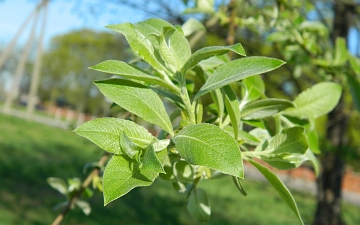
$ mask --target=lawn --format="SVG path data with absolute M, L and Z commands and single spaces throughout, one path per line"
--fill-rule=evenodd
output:
M 102 154 L 102 150 L 98 149 L 95 145 L 71 132 L 7 116 L 0 114 L 0 225 L 22 224 L 23 225 L 50 224 L 59 212 L 51 210 L 53 206 L 65 199 L 46 183 L 46 178 L 52 176 L 64 178 L 79 177 L 84 178 L 85 176 L 82 172 L 83 165 L 88 162 L 97 161 Z M 185 196 L 178 193 L 172 189 L 170 184 L 164 181 L 157 180 L 151 187 L 135 189 L 125 196 L 103 208 L 102 193 L 98 193 L 90 200 L 93 210 L 90 216 L 86 216 L 78 209 L 71 211 L 64 220 L 62 224 L 83 224 L 92 225 L 99 224 L 103 225 L 112 224 L 131 224 L 192 225 L 197 224 L 185 210 L 186 205 Z M 296 217 L 278 195 L 273 188 L 266 184 L 244 180 L 244 185 L 248 193 L 247 197 L 242 196 L 237 190 L 230 179 L 223 178 L 215 180 L 205 181 L 200 184 L 208 192 L 212 207 L 212 217 L 210 222 L 204 224 L 242 224 L 247 225 L 298 224 Z M 300 211 L 306 224 L 311 224 L 316 201 L 309 194 L 294 192 Z M 345 219 L 349 225 L 356 224 L 360 221 L 359 208 L 345 204 L 343 210 Z

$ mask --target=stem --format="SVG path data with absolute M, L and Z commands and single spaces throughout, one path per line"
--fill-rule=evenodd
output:
M 195 112 L 194 108 L 191 103 L 188 93 L 185 83 L 184 81 L 181 85 L 181 91 L 180 96 L 184 103 L 189 119 L 192 124 L 196 124 Z
M 72 205 L 77 201 L 85 189 L 89 186 L 93 179 L 93 177 L 98 175 L 100 171 L 100 169 L 98 168 L 94 168 L 91 173 L 90 173 L 86 179 L 82 184 L 80 188 L 69 201 L 68 203 L 63 210 L 55 219 L 52 224 L 53 225 L 57 225 L 61 223 L 65 216 L 69 211 L 70 210 Z M 98 163 L 100 165 L 98 166 L 103 166 L 106 162 L 108 159 L 110 155 L 109 153 L 105 153 L 100 159 Z

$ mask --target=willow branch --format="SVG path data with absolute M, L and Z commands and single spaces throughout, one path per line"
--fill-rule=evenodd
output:
M 82 184 L 80 188 L 68 202 L 68 203 L 63 210 L 55 219 L 52 224 L 53 225 L 57 225 L 61 223 L 65 216 L 69 211 L 70 210 L 72 205 L 78 200 L 84 191 L 91 183 L 94 177 L 98 176 L 100 171 L 100 167 L 104 165 L 107 162 L 110 155 L 109 153 L 105 153 L 100 159 L 98 162 L 99 167 L 94 168 Z

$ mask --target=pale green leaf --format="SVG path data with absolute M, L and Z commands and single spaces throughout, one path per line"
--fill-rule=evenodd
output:
M 294 108 L 290 108 L 282 112 L 287 115 L 300 117 L 301 118 L 307 118 L 311 117 L 316 118 L 320 116 L 324 115 L 331 111 L 337 104 L 341 96 L 342 91 L 342 87 L 338 84 L 331 82 L 321 82 L 304 91 L 298 95 L 294 101 L 294 104 L 297 106 Z
M 182 26 L 182 30 L 184 31 L 184 36 L 186 36 L 186 37 L 196 32 L 201 31 L 206 29 L 204 25 L 200 22 L 197 20 L 193 18 L 189 18 Z
M 173 72 L 180 71 L 185 63 L 189 58 L 191 54 L 190 47 L 186 39 L 179 31 L 172 27 L 163 27 L 163 34 L 160 38 L 160 47 L 159 47 L 162 58 L 166 61 L 168 66 L 174 67 Z
M 83 212 L 84 214 L 88 216 L 89 214 L 90 216 L 91 211 L 91 207 L 89 203 L 85 201 L 81 200 L 77 200 L 75 203 Z
M 355 56 L 354 56 L 350 54 L 348 55 L 350 56 L 348 56 L 350 64 L 356 75 L 359 76 L 360 74 L 360 59 Z
M 244 96 L 242 100 L 241 99 L 242 104 L 245 104 L 251 101 L 254 101 L 264 96 L 265 96 L 265 85 L 260 75 L 254 75 L 256 76 L 251 76 L 244 79 L 243 79 L 242 83 L 244 84 L 246 88 Z
M 144 159 L 141 167 L 137 162 L 130 159 L 126 156 L 121 156 L 115 155 L 111 158 L 106 167 L 104 171 L 103 179 L 103 183 L 104 205 L 106 205 L 112 201 L 124 195 L 134 188 L 144 186 L 148 186 L 152 184 L 154 180 L 158 177 L 160 171 L 159 162 L 162 164 L 166 161 L 167 155 L 167 151 L 161 151 L 156 154 L 157 160 L 153 157 L 153 152 L 147 153 L 149 149 L 145 153 Z M 148 154 L 152 156 L 145 157 Z
M 241 80 L 247 77 L 263 73 L 268 72 L 275 69 L 284 64 L 284 61 L 272 58 L 262 57 L 248 57 L 232 61 L 220 67 L 208 78 L 206 82 L 198 92 L 195 97 L 195 99 L 215 89 L 220 88 L 233 82 Z
M 68 186 L 64 180 L 60 178 L 54 177 L 49 177 L 48 179 L 47 177 L 47 182 L 50 186 L 58 191 L 62 194 L 66 196 L 68 192 Z
M 149 122 L 157 125 L 166 131 L 173 136 L 172 124 L 171 123 L 161 99 L 155 92 L 137 83 L 125 80 L 113 79 L 109 79 L 111 80 L 97 81 L 95 83 L 96 85 L 105 96 L 106 97 L 128 111 L 131 112 Z
M 228 133 L 216 126 L 208 124 L 198 124 L 196 125 L 191 125 L 186 127 L 178 133 L 175 136 L 172 140 L 175 144 L 176 149 L 185 160 L 192 164 L 204 166 L 221 172 L 227 174 L 242 178 L 243 178 L 244 174 L 242 158 L 238 145 L 235 139 L 231 137 Z
M 102 72 L 119 75 L 124 78 L 137 80 L 147 82 L 151 84 L 156 84 L 171 90 L 177 94 L 178 90 L 174 85 L 171 85 L 159 78 L 154 76 L 151 74 L 133 65 L 125 63 L 125 62 L 114 60 L 107 60 L 89 68 L 91 69 Z
M 348 57 L 348 53 L 345 39 L 340 37 L 337 37 L 336 39 L 335 48 L 335 52 L 334 59 L 332 65 L 335 66 L 342 66 L 347 61 Z
M 289 153 L 293 153 L 304 154 L 306 151 L 308 147 L 306 138 L 303 133 L 305 128 L 301 127 L 290 127 L 292 128 L 287 128 L 283 130 L 278 134 L 273 137 L 269 142 L 269 144 L 266 149 L 263 150 L 271 153 L 272 154 Z
M 288 108 L 293 107 L 294 107 L 294 104 L 290 101 L 282 99 L 273 99 L 269 98 L 271 99 L 264 99 L 256 101 L 251 102 L 245 105 L 241 110 L 241 118 L 245 120 L 249 120 L 260 119 L 272 116 Z
M 298 218 L 300 220 L 301 224 L 304 224 L 302 220 L 301 216 L 294 198 L 288 189 L 280 179 L 267 168 L 263 166 L 255 161 L 250 159 L 250 163 L 254 165 L 264 176 L 276 190 L 283 199 L 288 205 Z
M 316 176 L 320 175 L 319 174 L 319 169 L 320 167 L 319 162 L 313 152 L 309 149 L 308 149 L 305 154 L 305 157 L 306 155 L 308 162 L 309 160 L 312 165 L 314 169 Z
M 182 74 L 185 74 L 187 70 L 193 67 L 201 61 L 209 58 L 214 56 L 221 55 L 228 53 L 230 51 L 234 52 L 240 55 L 244 56 L 246 55 L 244 50 L 241 44 L 239 43 L 231 46 L 215 46 L 205 47 L 193 53 L 189 59 L 186 62 L 181 70 Z
M 119 141 L 120 135 L 123 131 L 126 135 L 133 143 L 142 148 L 144 148 L 155 138 L 143 127 L 138 125 L 132 121 L 114 118 L 99 118 L 87 122 L 83 124 L 74 130 L 77 134 L 84 137 L 88 139 L 97 145 L 104 150 L 114 154 L 122 154 Z
M 120 134 L 119 142 L 120 148 L 123 154 L 127 155 L 129 158 L 133 159 L 136 154 L 140 151 L 141 151 L 141 148 L 140 148 L 134 144 L 131 140 L 126 134 L 123 130 Z
M 309 145 L 309 149 L 314 153 L 316 154 L 320 154 L 321 152 L 321 150 L 319 148 L 319 139 L 318 134 L 316 130 L 311 131 L 305 132 L 305 135 L 307 139 Z
M 124 23 L 120 24 L 112 25 L 106 27 L 112 30 L 120 33 L 124 35 L 133 51 L 138 55 L 145 61 L 155 68 L 157 70 L 161 72 L 171 74 L 167 69 L 159 54 L 154 48 L 150 40 L 136 28 L 136 26 L 130 23 Z
M 238 138 L 240 118 L 240 114 L 239 103 L 235 93 L 232 88 L 228 85 L 222 88 L 225 94 L 225 103 L 226 109 L 229 115 L 230 119 L 233 129 L 234 133 L 234 137 Z
M 208 197 L 206 193 L 203 189 L 199 188 L 193 187 L 188 198 L 188 200 L 187 209 L 191 216 L 199 222 L 205 222 L 209 221 L 211 213 L 211 208 L 209 202 Z

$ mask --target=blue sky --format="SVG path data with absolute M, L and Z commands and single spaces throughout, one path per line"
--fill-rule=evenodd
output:
M 75 29 L 88 28 L 105 31 L 104 26 L 111 24 L 129 21 L 130 22 L 136 22 L 145 18 L 144 16 L 132 12 L 127 8 L 119 8 L 119 11 L 122 17 L 105 14 L 95 17 L 88 13 L 84 16 L 79 16 L 78 13 L 74 12 L 74 1 L 58 0 L 50 1 L 48 12 L 48 18 L 46 26 L 45 39 L 46 44 L 53 36 L 65 33 Z M 25 20 L 30 14 L 40 0 L 5 0 L 0 2 L 0 46 L 3 46 L 9 43 Z M 32 22 L 28 23 L 28 29 L 23 32 L 19 41 L 20 45 L 26 42 Z M 83 5 L 87 3 L 101 3 L 101 0 L 85 0 Z M 90 12 L 85 9 L 81 9 L 82 13 Z

